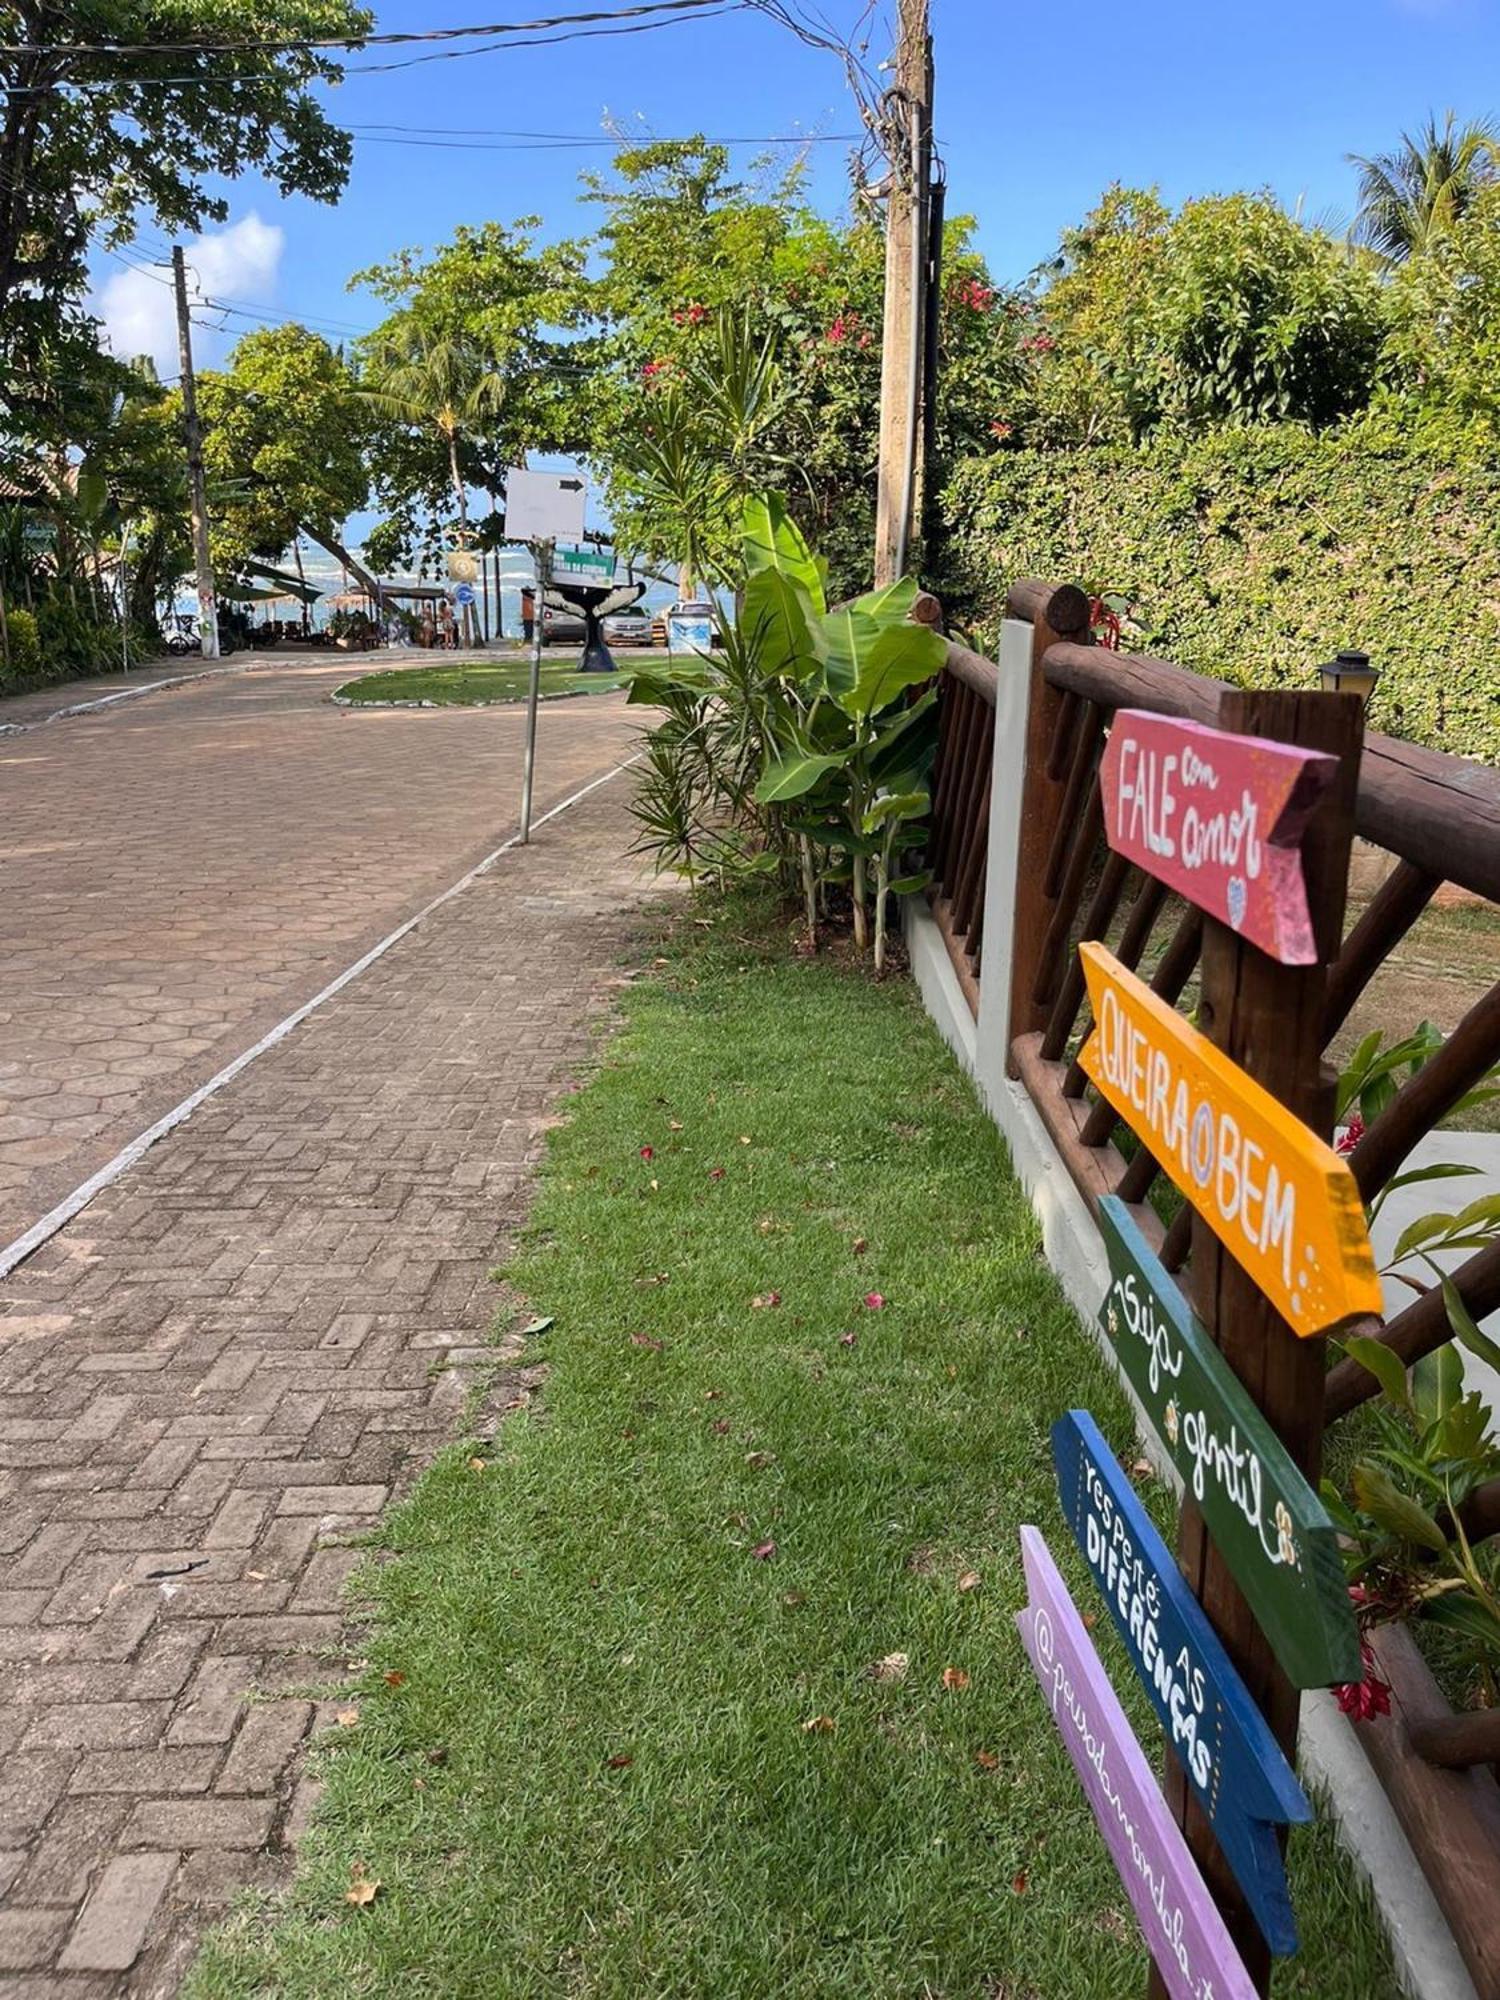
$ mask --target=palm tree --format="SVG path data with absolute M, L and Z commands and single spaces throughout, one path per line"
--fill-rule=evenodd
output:
M 1469 209 L 1480 189 L 1495 178 L 1500 167 L 1500 125 L 1491 119 L 1472 120 L 1460 126 L 1450 109 L 1440 130 L 1431 114 L 1419 135 L 1403 134 L 1399 149 L 1372 157 L 1347 156 L 1359 171 L 1359 205 L 1352 236 L 1393 263 L 1424 252 L 1449 232 L 1456 221 Z
M 471 341 L 434 335 L 409 322 L 399 323 L 370 354 L 368 379 L 358 392 L 384 414 L 414 427 L 435 430 L 444 443 L 461 528 L 468 529 L 468 501 L 461 463 L 460 440 L 501 410 L 508 386 L 503 372 L 488 349 Z M 465 609 L 471 644 L 474 639 L 472 606 Z

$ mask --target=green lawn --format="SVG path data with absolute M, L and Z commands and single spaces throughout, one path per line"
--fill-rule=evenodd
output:
M 827 958 L 803 962 L 745 913 L 718 911 L 708 927 L 687 919 L 625 1000 L 626 1029 L 554 1138 L 529 1236 L 506 1278 L 554 1326 L 534 1342 L 552 1368 L 534 1411 L 446 1454 L 384 1529 L 359 1719 L 323 1751 L 328 1787 L 288 1903 L 244 1908 L 211 1939 L 186 1990 L 197 2000 L 255 1996 L 768 2000 L 1115 2000 L 1144 1991 L 1144 1949 L 1016 1637 L 1019 1524 L 1040 1522 L 1087 1610 L 1093 1610 L 1054 1501 L 1047 1427 L 1065 1406 L 1087 1403 L 1122 1450 L 1130 1444 L 1123 1400 L 1057 1289 L 999 1140 L 903 981 L 876 985 Z M 1312 2000 L 1392 2000 L 1397 1990 L 1369 1908 L 1324 1828 L 1293 1838 L 1293 1891 L 1306 1939 L 1275 1991 Z M 1103 1616 L 1093 1631 L 1123 1689 L 1122 1657 Z M 367 1908 L 346 1899 L 355 1871 L 382 1886 Z
M 530 662 L 523 654 L 501 660 L 467 660 L 386 670 L 345 683 L 336 692 L 339 698 L 353 702 L 383 703 L 397 701 L 469 706 L 524 701 L 529 691 Z M 556 662 L 543 658 L 540 680 L 542 698 L 605 693 L 626 684 L 631 671 L 582 674 L 571 654 Z

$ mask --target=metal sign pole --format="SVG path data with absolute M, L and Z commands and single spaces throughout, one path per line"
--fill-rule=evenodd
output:
M 536 588 L 533 609 L 533 626 L 522 795 L 520 844 L 529 844 L 533 794 L 545 595 L 550 583 L 553 542 L 550 538 L 533 542 L 532 547 L 536 571 Z

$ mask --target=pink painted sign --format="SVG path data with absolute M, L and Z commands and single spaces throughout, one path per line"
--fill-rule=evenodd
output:
M 1337 759 L 1320 753 L 1141 711 L 1121 710 L 1115 715 L 1100 772 L 1109 846 L 1284 964 L 1311 964 L 1316 958 L 1301 863 L 1300 838 L 1310 813 L 1333 780 Z
M 1022 1639 L 1156 1964 L 1173 2000 L 1255 2000 L 1255 1989 L 1157 1785 L 1040 1532 L 1024 1525 L 1020 1532 L 1029 1603 L 1016 1617 Z

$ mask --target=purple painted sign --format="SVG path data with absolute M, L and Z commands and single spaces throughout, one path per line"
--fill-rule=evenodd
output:
M 1029 1604 L 1016 1618 L 1022 1639 L 1156 1964 L 1172 2000 L 1256 2000 L 1255 1989 L 1164 1800 L 1039 1530 L 1023 1525 L 1020 1533 Z
M 1311 964 L 1316 956 L 1301 865 L 1300 840 L 1309 815 L 1332 781 L 1337 760 L 1319 753 L 1142 711 L 1122 710 L 1116 714 L 1100 769 L 1108 845 L 1284 964 Z

